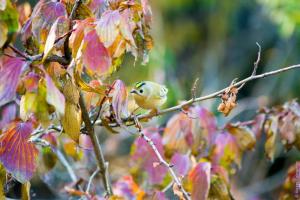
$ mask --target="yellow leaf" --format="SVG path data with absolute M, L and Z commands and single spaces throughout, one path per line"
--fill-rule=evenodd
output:
M 63 88 L 63 93 L 65 97 L 66 102 L 73 103 L 71 104 L 76 104 L 76 106 L 79 102 L 79 92 L 77 88 L 72 82 L 72 80 L 68 79 L 65 84 Z
M 81 77 L 78 71 L 76 71 L 74 75 L 75 80 L 77 84 L 78 84 L 81 89 L 87 92 L 91 92 L 103 95 L 105 94 L 105 86 L 101 85 L 97 87 L 93 87 L 90 85 L 84 82 Z
M 266 133 L 267 137 L 265 145 L 265 151 L 268 158 L 272 161 L 274 160 L 274 158 L 276 151 L 276 140 L 278 137 L 278 117 L 276 117 L 272 116 L 267 122 L 266 120 Z
M 62 118 L 61 122 L 64 130 L 66 134 L 68 134 L 74 141 L 78 142 L 80 134 L 81 122 L 81 111 L 77 104 L 69 103 L 71 102 L 67 101 L 65 107 L 65 114 Z
M 56 31 L 58 22 L 58 18 L 51 27 L 51 28 L 47 37 L 47 39 L 45 45 L 43 58 L 43 62 L 45 60 L 50 52 L 54 46 L 55 41 L 56 37 Z
M 0 164 L 0 199 L 5 199 L 4 191 L 3 189 L 4 187 L 3 188 L 4 184 L 6 175 L 6 173 L 5 169 L 2 164 Z
M 0 31 L 1 29 L 0 34 L 0 48 L 4 45 L 7 39 L 7 35 L 8 31 L 7 25 L 2 21 L 0 21 Z
M 229 124 L 227 127 L 228 131 L 236 138 L 237 143 L 239 147 L 242 151 L 249 150 L 253 149 L 256 143 L 256 139 L 253 132 L 248 127 L 244 126 L 240 126 L 232 124 Z
M 26 181 L 23 185 L 22 183 L 21 194 L 21 199 L 24 200 L 30 200 L 30 189 L 31 185 L 29 181 L 27 183 Z

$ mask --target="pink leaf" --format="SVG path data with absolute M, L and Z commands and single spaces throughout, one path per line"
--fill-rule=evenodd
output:
M 152 13 L 151 8 L 149 4 L 148 0 L 141 0 L 142 8 L 143 8 L 143 12 L 145 20 L 146 25 L 149 25 L 151 23 L 152 19 Z
M 137 138 L 134 143 L 133 145 L 133 149 L 131 159 L 131 166 L 141 168 L 141 170 L 145 170 L 146 171 L 148 175 L 149 181 L 151 184 L 156 184 L 161 182 L 164 178 L 166 174 L 167 170 L 167 168 L 162 165 L 160 165 L 155 167 L 154 168 L 153 163 L 160 162 L 159 160 L 150 146 L 143 138 Z M 143 133 L 150 138 L 151 138 L 161 155 L 164 155 L 164 151 L 162 141 L 162 139 L 158 132 L 156 128 L 148 128 L 143 130 Z
M 40 79 L 40 76 L 37 74 L 33 72 L 28 73 L 23 79 L 22 78 L 26 91 L 29 92 L 37 92 L 38 87 L 38 83 Z
M 206 137 L 208 144 L 212 144 L 216 135 L 217 131 L 217 124 L 215 116 L 209 111 L 202 107 L 198 106 L 193 110 L 199 118 L 202 131 L 202 135 L 206 136 Z
M 101 13 L 105 10 L 106 6 L 104 5 L 106 4 L 105 0 L 91 0 L 89 4 L 88 5 L 88 6 L 92 12 L 96 14 Z
M 111 66 L 112 62 L 108 52 L 101 41 L 100 40 L 95 30 L 92 30 L 84 36 L 85 47 L 83 50 L 83 62 L 86 67 L 94 73 L 95 73 L 100 76 L 109 72 L 109 67 Z
M 192 188 L 191 197 L 193 200 L 203 200 L 207 199 L 210 187 L 210 183 L 211 167 L 211 163 L 207 162 L 200 162 L 202 163 L 198 163 L 197 166 L 192 169 L 192 170 L 189 174 L 189 180 L 190 180 L 192 184 Z
M 100 36 L 101 40 L 106 48 L 110 47 L 113 44 L 117 37 L 120 32 L 119 30 L 119 26 L 121 18 L 121 16 L 118 10 L 113 10 L 115 11 L 109 10 L 102 14 L 101 18 L 100 19 L 97 23 L 96 29 L 99 36 Z
M 47 93 L 46 99 L 47 103 L 48 103 L 56 108 L 56 111 L 63 116 L 65 112 L 65 99 L 64 95 L 60 92 L 53 82 L 50 76 L 46 73 L 45 74 L 46 81 Z
M 114 186 L 114 191 L 115 195 L 122 197 L 123 197 L 126 199 L 143 199 L 145 193 L 134 181 L 132 177 L 133 176 L 124 176 L 116 182 Z
M 190 147 L 193 144 L 194 140 L 193 132 L 192 128 L 193 120 L 184 113 L 178 113 L 173 116 L 168 122 L 163 135 L 163 141 L 166 146 L 167 149 L 171 151 L 176 150 L 182 153 L 185 153 Z
M 152 200 L 167 200 L 169 199 L 165 196 L 164 192 L 156 191 L 155 191 L 152 197 Z
M 213 158 L 212 162 L 217 165 L 217 164 L 221 164 L 224 168 L 229 168 L 233 162 L 237 164 L 240 168 L 241 164 L 241 153 L 238 145 L 235 138 L 230 134 L 226 132 L 222 133 L 219 133 L 215 139 L 214 146 L 212 154 L 212 158 Z
M 67 16 L 67 12 L 65 7 L 63 3 L 50 1 L 40 0 L 37 4 L 34 9 L 32 13 L 31 19 L 32 21 L 32 32 L 35 37 L 41 42 L 41 40 L 44 36 L 41 34 L 47 34 L 49 31 L 52 25 L 58 17 L 63 16 Z M 42 42 L 44 42 L 43 39 Z
M 0 130 L 1 130 L 11 121 L 15 119 L 17 112 L 17 105 L 15 104 L 9 104 L 1 108 L 0 113 Z
M 112 85 L 112 89 L 113 88 L 111 92 L 112 96 L 112 105 L 116 118 L 120 124 L 122 122 L 120 118 L 128 116 L 128 96 L 125 84 L 120 80 L 116 80 Z
M 84 149 L 89 150 L 93 150 L 93 146 L 90 136 L 85 134 L 80 134 L 79 141 L 79 146 Z
M 29 121 L 25 122 L 19 121 L 13 121 L 9 126 L 6 131 L 2 132 L 4 133 L 0 135 L 0 160 L 5 167 L 7 171 L 11 173 L 17 180 L 23 183 L 31 179 L 36 169 L 36 160 L 38 153 L 38 151 L 34 144 L 30 143 L 28 140 L 33 130 L 33 124 Z
M 0 107 L 5 104 L 11 101 L 15 98 L 17 85 L 22 71 L 23 65 L 24 67 L 25 62 L 18 58 L 8 58 L 4 60 L 3 65 L 0 65 L 0 75 L 1 73 L 0 80 Z
M 170 163 L 175 166 L 174 167 L 174 168 L 179 175 L 184 176 L 186 175 L 190 167 L 190 161 L 188 155 L 178 154 L 180 153 L 175 153 L 172 158 Z

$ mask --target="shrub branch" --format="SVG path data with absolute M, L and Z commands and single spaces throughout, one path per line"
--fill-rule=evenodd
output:
M 175 184 L 176 184 L 178 189 L 179 189 L 186 200 L 190 200 L 191 199 L 189 193 L 186 192 L 182 185 L 180 178 L 178 177 L 173 169 L 173 165 L 164 160 L 162 156 L 152 140 L 147 136 L 143 133 L 141 124 L 139 122 L 137 118 L 138 117 L 134 117 L 136 127 L 138 128 L 138 133 L 141 138 L 147 142 L 154 152 L 156 156 L 159 161 L 159 165 L 160 164 L 166 167 L 168 170 L 173 179 L 174 183 Z
M 218 96 L 225 92 L 228 88 L 233 87 L 237 87 L 242 85 L 250 81 L 256 80 L 257 79 L 261 79 L 266 77 L 275 75 L 291 70 L 295 69 L 300 68 L 300 64 L 295 64 L 297 65 L 293 65 L 285 67 L 280 69 L 267 72 L 257 75 L 251 75 L 248 77 L 229 86 L 225 88 L 210 94 L 203 96 L 195 98 L 193 98 L 185 102 L 175 106 L 165 109 L 159 111 L 155 113 L 151 113 L 143 114 L 136 117 L 140 120 L 145 119 L 149 119 L 153 117 L 163 115 L 171 112 L 178 111 L 182 110 L 182 108 L 192 105 L 194 103 L 199 102 L 210 99 L 220 97 Z M 131 122 L 134 120 L 132 116 L 130 117 L 122 120 L 125 122 Z
M 83 96 L 84 95 L 80 94 L 79 103 L 81 108 L 83 121 L 84 121 L 86 130 L 88 133 L 90 137 L 94 148 L 95 156 L 97 160 L 97 164 L 99 168 L 99 171 L 102 176 L 102 181 L 103 183 L 108 196 L 111 196 L 113 193 L 112 189 L 108 172 L 108 162 L 106 162 L 101 148 L 99 140 L 96 134 L 95 133 L 94 128 L 90 120 L 88 112 L 85 105 Z

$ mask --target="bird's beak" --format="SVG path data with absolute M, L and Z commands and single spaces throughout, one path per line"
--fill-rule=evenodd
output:
M 133 88 L 130 92 L 130 93 L 135 94 L 137 94 L 137 91 L 134 89 Z

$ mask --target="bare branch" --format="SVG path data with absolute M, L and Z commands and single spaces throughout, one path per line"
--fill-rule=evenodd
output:
M 142 132 L 142 127 L 138 120 L 139 119 L 135 116 L 134 115 L 135 124 L 138 129 L 138 132 L 139 136 L 147 142 L 154 152 L 160 163 L 161 164 L 165 166 L 167 168 L 175 183 L 178 187 L 182 193 L 184 195 L 185 199 L 189 200 L 191 199 L 189 194 L 187 193 L 183 187 L 180 179 L 176 174 L 172 167 L 174 166 L 172 165 L 171 165 L 165 161 L 152 140 Z
M 95 133 L 94 128 L 90 120 L 88 112 L 85 105 L 84 99 L 82 93 L 80 93 L 79 103 L 81 108 L 83 121 L 84 121 L 86 129 L 88 133 L 91 138 L 92 143 L 94 148 L 95 156 L 97 160 L 97 164 L 100 170 L 100 172 L 102 176 L 102 181 L 103 183 L 108 196 L 111 196 L 113 193 L 109 177 L 108 170 L 108 164 L 105 160 L 98 138 Z
M 253 71 L 252 72 L 251 76 L 255 76 L 257 72 L 258 65 L 260 61 L 261 55 L 261 47 L 257 41 L 256 44 L 258 47 L 257 59 L 254 63 Z M 237 89 L 238 91 L 242 89 L 245 84 L 244 82 L 243 84 L 238 87 Z
M 256 80 L 257 79 L 261 79 L 266 77 L 275 75 L 291 70 L 295 69 L 300 68 L 300 64 L 295 64 L 297 65 L 294 65 L 275 70 L 261 74 L 252 76 L 252 75 L 242 80 L 237 82 L 232 85 L 220 90 L 210 94 L 193 99 L 191 99 L 185 102 L 175 106 L 162 110 L 155 112 L 157 113 L 153 113 L 143 114 L 136 117 L 140 120 L 145 119 L 149 119 L 155 116 L 158 116 L 172 112 L 182 110 L 182 107 L 185 107 L 191 105 L 196 102 L 200 102 L 206 100 L 214 98 L 216 98 L 230 87 L 237 87 L 250 81 Z M 132 116 L 130 117 L 122 120 L 125 122 L 130 122 L 134 121 L 133 117 Z M 95 123 L 98 124 L 100 123 Z
M 196 78 L 196 79 L 193 84 L 191 91 L 192 97 L 194 100 L 196 98 L 196 94 L 197 84 L 199 80 L 199 78 Z
M 27 55 L 18 49 L 16 48 L 12 45 L 8 45 L 8 47 L 12 49 L 15 53 L 24 58 L 27 59 Z
M 98 166 L 97 168 L 93 173 L 89 179 L 89 181 L 86 189 L 86 193 L 88 194 L 93 180 L 95 176 L 99 173 L 100 170 Z
M 261 52 L 261 47 L 257 41 L 256 44 L 258 47 L 258 52 L 257 59 L 254 63 L 254 68 L 252 74 L 252 76 L 256 75 L 257 70 L 259 62 L 260 62 Z

